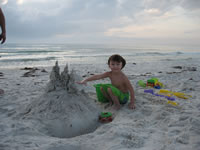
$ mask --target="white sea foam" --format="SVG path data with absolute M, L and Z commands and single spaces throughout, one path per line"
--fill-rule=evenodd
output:
M 199 57 L 200 53 L 191 53 L 184 51 L 185 52 L 168 49 L 170 50 L 164 50 L 160 48 L 154 49 L 128 47 L 124 46 L 120 46 L 111 45 L 113 46 L 103 45 L 89 45 L 55 44 L 7 44 L 0 48 L 0 68 L 6 68 L 4 67 L 14 68 L 20 66 L 40 66 L 38 65 L 45 66 L 52 66 L 56 60 L 62 65 L 65 65 L 66 61 L 78 64 L 79 63 L 104 63 L 110 55 L 118 53 L 119 54 L 126 58 L 127 62 L 133 60 L 137 62 L 141 62 L 146 60 L 151 61 L 157 61 L 162 59 L 166 59 L 170 60 L 175 58 L 180 60 L 180 58 L 185 59 L 189 57 Z

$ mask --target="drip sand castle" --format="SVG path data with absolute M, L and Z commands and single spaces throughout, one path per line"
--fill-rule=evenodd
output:
M 98 124 L 98 117 L 100 110 L 93 100 L 85 93 L 81 85 L 75 83 L 76 81 L 80 81 L 81 77 L 76 74 L 73 69 L 70 73 L 67 64 L 63 71 L 60 75 L 60 70 L 57 61 L 55 65 L 52 69 L 50 76 L 50 80 L 47 86 L 46 90 L 43 95 L 40 96 L 35 100 L 29 104 L 24 113 L 23 118 L 32 122 L 35 126 L 38 131 L 44 134 L 54 137 L 64 138 L 68 138 L 92 132 L 97 128 Z

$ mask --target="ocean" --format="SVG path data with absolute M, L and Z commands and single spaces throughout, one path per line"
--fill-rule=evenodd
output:
M 145 48 L 130 46 L 109 45 L 87 44 L 5 44 L 0 46 L 0 68 L 12 68 L 23 67 L 46 66 L 50 66 L 54 65 L 57 60 L 60 65 L 66 65 L 67 63 L 74 64 L 103 64 L 107 63 L 107 59 L 113 54 L 119 54 L 123 56 L 128 62 L 136 62 L 134 63 L 143 62 L 148 62 L 164 60 L 183 59 L 194 58 L 200 58 L 200 52 L 190 52 L 190 50 L 170 49 L 171 48 L 166 49 L 160 48 Z

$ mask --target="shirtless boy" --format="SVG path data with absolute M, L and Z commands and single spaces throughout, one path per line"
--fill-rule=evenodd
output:
M 121 71 L 125 65 L 126 63 L 125 59 L 121 56 L 117 54 L 114 55 L 110 56 L 110 57 L 108 60 L 108 64 L 111 71 L 96 75 L 94 75 L 88 78 L 83 80 L 80 82 L 77 83 L 81 84 L 85 84 L 89 81 L 97 80 L 105 78 L 109 78 L 111 80 L 111 84 L 107 85 L 106 83 L 107 87 L 105 91 L 103 87 L 101 87 L 101 90 L 104 96 L 105 97 L 109 100 L 110 104 L 114 103 L 116 109 L 118 109 L 120 108 L 120 104 L 125 104 L 129 99 L 129 94 L 130 96 L 130 100 L 129 107 L 130 109 L 134 109 L 135 107 L 134 103 L 135 101 L 134 90 L 129 80 L 125 74 Z

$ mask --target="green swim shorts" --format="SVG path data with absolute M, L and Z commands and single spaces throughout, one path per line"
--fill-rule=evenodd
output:
M 124 104 L 127 103 L 128 99 L 129 101 L 129 93 L 124 93 L 122 92 L 117 88 L 111 84 L 95 84 L 94 86 L 96 89 L 97 98 L 99 102 L 104 102 L 102 103 L 107 102 L 109 102 L 109 100 L 105 97 L 101 91 L 100 87 L 101 89 L 101 86 L 104 90 L 105 91 L 107 92 L 107 89 L 110 88 L 111 88 L 112 91 L 114 95 L 118 97 L 120 104 Z

